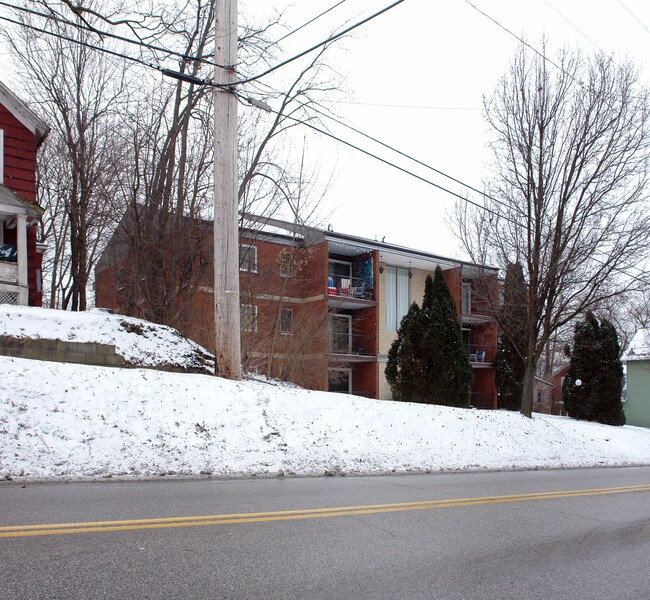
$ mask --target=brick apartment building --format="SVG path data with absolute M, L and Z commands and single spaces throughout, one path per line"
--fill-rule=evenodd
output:
M 497 287 L 497 270 L 394 245 L 266 218 L 262 226 L 251 216 L 240 229 L 240 276 L 242 355 L 245 369 L 281 377 L 310 389 L 351 393 L 377 399 L 391 399 L 391 392 L 384 375 L 388 352 L 402 317 L 412 302 L 422 302 L 426 276 L 440 266 L 457 306 L 462 335 L 474 373 L 472 405 L 483 408 L 497 408 L 494 361 L 497 347 L 497 326 L 486 297 L 495 294 Z M 129 273 L 130 260 L 121 243 L 118 229 L 96 266 L 96 305 L 134 316 L 146 317 L 146 307 L 129 297 L 129 281 L 137 278 L 137 274 Z M 209 349 L 214 347 L 213 331 L 212 262 L 210 257 L 197 283 L 172 325 L 185 335 Z M 202 222 L 201 232 L 208 238 L 205 245 L 211 248 L 212 231 L 209 222 Z

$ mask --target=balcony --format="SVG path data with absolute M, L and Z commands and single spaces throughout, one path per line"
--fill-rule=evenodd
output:
M 333 308 L 348 309 L 359 309 L 376 306 L 373 297 L 374 290 L 368 289 L 366 282 L 362 279 L 344 276 L 329 274 L 327 282 L 328 306 Z
M 466 345 L 466 353 L 473 368 L 492 367 L 496 357 L 496 346 L 480 345 Z
M 374 360 L 376 356 L 376 338 L 373 336 L 367 336 L 347 333 L 330 330 L 329 337 L 329 356 L 335 360 L 343 360 L 346 362 L 365 362 L 369 360 Z
M 0 282 L 5 283 L 13 284 L 17 284 L 18 280 L 18 266 L 16 262 L 7 262 L 0 259 Z
M 19 285 L 20 271 L 21 266 L 17 259 L 16 249 L 15 245 L 8 244 L 4 244 L 0 246 L 0 304 L 10 304 L 14 305 L 27 303 L 26 286 Z M 3 225 L 0 221 L 0 227 Z

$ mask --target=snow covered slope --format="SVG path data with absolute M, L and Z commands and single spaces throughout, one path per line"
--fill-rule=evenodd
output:
M 181 474 L 191 475 L 380 473 L 389 471 L 495 469 L 650 464 L 650 430 L 632 427 L 613 427 L 565 418 L 536 415 L 530 420 L 515 412 L 470 410 L 374 400 L 322 392 L 312 392 L 278 384 L 249 381 L 234 382 L 207 375 L 167 373 L 148 369 L 118 369 L 0 357 L 0 478 L 140 477 Z M 169 360 L 183 343 L 160 337 L 152 349 L 149 338 L 141 336 L 144 349 L 119 341 L 120 327 L 113 327 L 108 335 L 109 324 L 93 321 L 92 328 L 81 323 L 82 317 L 56 311 L 42 311 L 40 315 L 55 323 L 22 323 L 23 334 L 55 330 L 66 339 L 88 339 L 118 344 L 132 360 Z M 90 318 L 118 322 L 124 318 L 90 313 Z M 0 317 L 0 324 L 14 318 L 4 315 Z
M 214 357 L 199 345 L 183 337 L 174 329 L 139 319 L 109 313 L 103 310 L 92 310 L 84 312 L 73 312 L 20 306 L 0 305 L 0 334 L 20 338 L 60 340 L 74 342 L 94 342 L 115 345 L 117 354 L 123 356 L 128 366 L 163 366 L 194 371 L 214 372 Z

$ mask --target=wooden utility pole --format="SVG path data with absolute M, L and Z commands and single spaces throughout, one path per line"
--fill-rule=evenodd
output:
M 216 374 L 229 379 L 241 380 L 239 261 L 238 205 L 237 184 L 237 100 L 234 94 L 223 88 L 215 87 L 214 97 L 215 111 L 215 128 L 214 259 L 214 290 L 216 345 Z M 237 0 L 215 0 L 216 6 L 215 63 L 232 68 L 225 69 L 215 66 L 214 82 L 220 85 L 231 85 L 236 80 L 237 46 Z

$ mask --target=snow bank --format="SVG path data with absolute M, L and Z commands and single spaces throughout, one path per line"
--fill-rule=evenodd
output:
M 100 309 L 81 312 L 75 312 L 19 306 L 0 305 L 0 334 L 21 338 L 60 340 L 72 342 L 92 342 L 115 345 L 116 353 L 124 357 L 126 364 L 130 366 L 167 366 L 191 370 L 203 370 L 207 373 L 214 372 L 214 358 L 205 349 L 180 335 L 175 329 L 135 318 L 112 314 Z
M 257 382 L 233 382 L 206 375 L 176 374 L 143 369 L 118 369 L 54 363 L 0 357 L 0 477 L 51 478 L 150 476 L 179 474 L 188 475 L 371 473 L 396 471 L 531 468 L 650 464 L 650 430 L 631 427 L 613 427 L 561 418 L 536 415 L 533 419 L 502 411 L 481 411 L 363 399 L 352 396 L 315 392 Z

